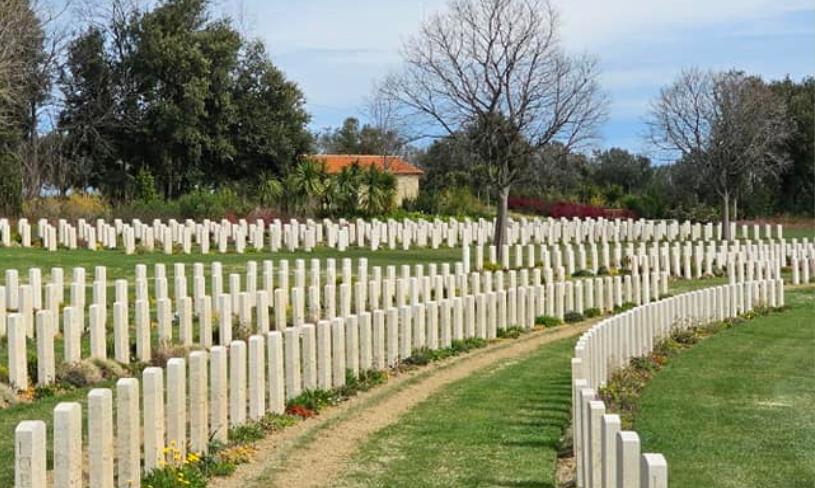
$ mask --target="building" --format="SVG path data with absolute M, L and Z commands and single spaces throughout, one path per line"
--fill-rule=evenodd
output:
M 330 174 L 337 174 L 347 167 L 357 163 L 364 169 L 374 165 L 379 169 L 388 171 L 395 175 L 397 183 L 395 202 L 398 207 L 405 198 L 416 198 L 419 191 L 419 181 L 423 171 L 397 156 L 365 155 L 345 155 L 317 154 L 312 157 L 325 164 L 326 171 Z

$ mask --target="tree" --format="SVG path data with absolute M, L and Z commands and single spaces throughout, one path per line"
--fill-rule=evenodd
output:
M 361 178 L 361 204 L 366 213 L 370 216 L 384 215 L 393 209 L 397 185 L 396 177 L 391 173 L 387 171 L 379 170 L 376 165 L 370 165 L 367 170 L 362 173 Z
M 72 186 L 83 188 L 93 186 L 108 192 L 108 182 L 116 181 L 107 172 L 111 162 L 121 155 L 121 148 L 118 143 L 118 138 L 126 133 L 116 100 L 117 90 L 120 80 L 115 79 L 115 66 L 105 51 L 105 35 L 99 28 L 91 27 L 70 42 L 67 49 L 67 58 L 58 81 L 63 94 L 64 106 L 59 119 L 59 130 L 65 133 L 65 156 L 74 163 L 59 185 L 63 191 Z
M 259 189 L 268 178 L 281 178 L 300 155 L 308 153 L 313 140 L 305 127 L 309 120 L 302 91 L 272 64 L 261 41 L 244 39 L 226 18 L 212 18 L 209 0 L 165 0 L 145 11 L 140 0 L 114 0 L 90 6 L 85 15 L 93 20 L 90 27 L 70 44 L 66 67 L 59 81 L 66 101 L 59 128 L 66 133 L 67 151 L 85 181 L 81 183 L 98 188 L 111 198 L 132 199 L 141 168 L 148 169 L 165 198 L 174 198 L 193 189 L 208 190 L 240 182 Z
M 353 117 L 347 117 L 343 122 L 342 126 L 336 128 L 332 131 L 329 129 L 318 135 L 317 140 L 319 151 L 324 154 L 361 154 L 360 149 L 360 124 L 358 119 Z
M 629 194 L 636 193 L 644 189 L 651 178 L 653 172 L 650 159 L 644 156 L 632 154 L 625 149 L 617 148 L 613 148 L 600 152 L 595 152 L 592 167 L 593 172 L 592 179 L 601 186 L 614 185 L 621 187 Z
M 317 148 L 320 153 L 329 154 L 388 155 L 395 155 L 405 146 L 405 141 L 392 129 L 388 129 L 385 125 L 361 124 L 357 118 L 347 117 L 341 126 L 332 130 L 330 128 L 317 135 Z M 379 121 L 383 124 L 388 123 Z
M 306 127 L 311 118 L 305 110 L 305 98 L 297 84 L 288 78 L 271 62 L 262 41 L 251 41 L 242 49 L 232 89 L 232 103 L 236 110 L 229 129 L 236 152 L 231 163 L 211 168 L 212 174 L 218 175 L 220 181 L 238 180 L 243 181 L 254 179 L 261 172 L 283 176 L 297 159 L 311 150 L 312 139 Z
M 317 209 L 319 203 L 326 194 L 326 183 L 327 177 L 323 164 L 311 159 L 303 159 L 296 164 L 286 177 L 284 184 L 285 189 L 284 194 L 285 201 L 291 211 L 301 211 L 309 215 L 313 215 Z
M 34 3 L 30 0 L 4 0 L 0 9 L 0 211 L 4 215 L 18 215 L 22 209 L 24 165 L 29 159 L 32 147 L 26 144 L 32 136 L 37 137 L 37 115 L 32 116 L 31 101 L 39 101 L 45 92 L 38 68 L 42 62 L 44 33 L 42 23 L 36 12 Z
M 560 41 L 558 15 L 549 2 L 538 0 L 451 0 L 446 12 L 434 15 L 423 24 L 419 33 L 405 43 L 403 50 L 404 69 L 384 80 L 382 90 L 400 105 L 400 111 L 428 131 L 427 136 L 468 132 L 472 137 L 480 162 L 489 167 L 491 186 L 499 197 L 494 242 L 499 250 L 505 241 L 508 199 L 512 186 L 526 177 L 525 170 L 535 151 L 553 141 L 561 141 L 564 148 L 572 148 L 593 137 L 595 128 L 605 115 L 606 100 L 599 87 L 597 62 L 590 57 L 566 55 Z
M 788 78 L 770 84 L 770 89 L 784 101 L 793 123 L 793 132 L 786 142 L 786 151 L 792 163 L 781 176 L 779 184 L 775 191 L 777 200 L 776 211 L 812 215 L 815 210 L 812 205 L 815 200 L 815 131 L 815 78 L 808 77 L 797 83 Z
M 691 69 L 683 71 L 672 84 L 662 89 L 658 98 L 652 102 L 648 120 L 650 140 L 657 148 L 678 153 L 692 163 L 695 171 L 714 190 L 721 200 L 724 239 L 730 239 L 730 217 L 731 205 L 745 186 L 756 180 L 776 176 L 788 165 L 783 145 L 791 132 L 784 102 L 774 95 L 760 79 L 734 71 L 719 73 Z

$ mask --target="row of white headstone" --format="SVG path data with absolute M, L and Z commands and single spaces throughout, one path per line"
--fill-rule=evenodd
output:
M 621 431 L 620 416 L 606 412 L 606 406 L 598 395 L 599 389 L 605 386 L 615 371 L 628 364 L 630 359 L 649 355 L 660 341 L 669 337 L 673 331 L 737 316 L 754 309 L 759 304 L 772 307 L 784 306 L 784 284 L 781 278 L 724 285 L 691 292 L 641 306 L 602 321 L 594 326 L 578 340 L 572 362 L 572 376 L 574 451 L 577 464 L 577 485 L 589 488 L 668 488 L 668 465 L 661 454 L 640 454 L 641 447 L 638 435 L 633 431 Z
M 137 246 L 148 252 L 159 250 L 170 255 L 175 252 L 192 253 L 194 246 L 204 255 L 213 250 L 223 254 L 231 250 L 241 254 L 248 249 L 278 251 L 310 251 L 319 245 L 343 251 L 351 246 L 376 250 L 385 246 L 389 249 L 431 248 L 480 245 L 490 242 L 494 231 L 494 222 L 482 219 L 474 221 L 408 219 L 380 221 L 312 220 L 283 222 L 277 219 L 267 224 L 263 220 L 249 221 L 242 219 L 235 223 L 225 220 L 196 222 L 192 220 L 144 223 L 137 219 L 127 223 L 117 218 L 111 224 L 100 218 L 93 225 L 80 218 L 75 225 L 62 218 L 54 225 L 45 219 L 38 219 L 35 230 L 26 218 L 16 221 L 16 228 L 22 247 L 31 247 L 37 238 L 42 248 L 53 251 L 59 248 L 75 249 L 82 247 L 90 250 L 123 248 L 128 255 L 136 252 Z M 721 240 L 721 224 L 668 221 L 636 220 L 522 218 L 510 219 L 506 244 L 545 243 L 551 245 L 558 243 Z M 783 238 L 782 227 L 766 224 L 762 233 L 760 226 L 753 225 L 752 239 Z M 0 219 L 0 246 L 12 246 L 11 224 L 8 219 Z M 748 225 L 742 225 L 741 238 L 746 239 L 751 235 Z M 732 235 L 735 239 L 737 226 L 732 223 Z
M 595 243 L 590 244 L 590 262 L 582 244 L 577 246 L 576 258 L 571 246 L 565 246 L 565 254 L 559 246 L 507 245 L 502 269 L 511 270 L 510 254 L 514 257 L 514 267 L 523 272 L 523 268 L 530 268 L 536 285 L 541 279 L 545 282 L 563 281 L 578 270 L 598 271 L 599 267 L 626 266 L 632 274 L 666 273 L 690 279 L 712 274 L 719 269 L 726 270 L 732 281 L 750 280 L 753 275 L 752 260 L 759 264 L 769 259 L 783 267 L 795 259 L 793 282 L 802 272 L 806 283 L 815 270 L 815 245 L 794 240 L 790 243 L 780 242 L 737 243 L 733 245 L 698 242 L 694 249 L 688 242 L 684 247 L 652 244 L 613 246 L 613 253 L 605 242 L 599 257 Z M 28 272 L 28 284 L 31 288 L 30 303 L 26 302 L 27 295 L 17 270 L 8 268 L 0 295 L 0 315 L 6 310 L 23 310 L 32 325 L 33 311 L 46 308 L 57 312 L 60 303 L 64 302 L 64 271 L 60 268 L 51 269 L 51 281 L 43 286 L 42 270 L 32 267 Z M 311 259 L 307 275 L 305 259 L 296 259 L 293 271 L 293 287 L 301 288 L 320 287 L 321 269 L 325 269 L 326 285 L 334 283 L 337 277 L 336 259 L 327 259 L 323 268 L 320 260 Z M 85 269 L 75 267 L 70 287 L 72 307 L 85 307 Z M 96 267 L 93 291 L 94 303 L 102 303 L 105 312 L 107 287 L 105 267 Z M 203 263 L 195 263 L 192 294 L 196 302 L 202 298 L 207 286 Z M 188 281 L 184 273 L 184 263 L 175 263 L 174 283 L 176 290 L 176 303 L 186 295 Z M 262 287 L 268 291 L 270 303 L 274 301 L 274 263 L 266 259 L 263 263 Z M 225 288 L 221 263 L 213 263 L 210 284 L 211 296 L 217 298 Z M 147 299 L 147 273 L 144 264 L 136 267 L 136 300 Z M 157 264 L 156 269 L 155 299 L 167 298 L 167 283 L 164 264 Z M 258 288 L 257 263 L 249 260 L 245 280 L 246 290 L 253 294 Z M 455 264 L 455 274 L 469 274 L 471 266 L 471 247 L 463 247 L 461 262 Z M 243 277 L 231 273 L 229 280 L 233 311 L 238 310 L 238 294 Z M 342 283 L 352 286 L 351 293 L 355 293 L 358 287 L 352 284 L 353 268 L 352 259 L 342 259 Z M 280 260 L 279 267 L 280 288 L 288 295 L 289 271 L 288 260 Z M 366 283 L 361 292 L 363 296 L 367 290 L 368 272 L 367 259 L 361 258 L 357 270 L 357 282 Z M 476 246 L 472 267 L 478 272 L 485 268 L 483 246 Z M 386 279 L 392 284 L 396 282 L 395 266 L 388 266 Z M 127 296 L 127 284 L 116 287 L 117 301 Z M 382 283 L 382 268 L 372 267 L 373 279 Z M 428 273 L 432 285 L 436 274 L 436 264 L 429 264 Z M 402 265 L 402 278 L 406 283 L 410 276 L 410 267 Z M 422 265 L 416 265 L 416 276 L 421 281 L 424 273 Z M 449 265 L 441 264 L 442 275 L 449 276 Z M 495 257 L 495 247 L 489 246 L 490 261 Z M 220 303 L 214 302 L 214 310 L 220 313 Z M 534 277 L 534 272 L 542 273 L 542 278 Z M 0 337 L 4 334 L 0 320 Z M 29 329 L 33 334 L 33 324 Z
M 54 409 L 54 486 L 81 488 L 85 452 L 91 486 L 138 486 L 141 474 L 157 467 L 161 461 L 175 463 L 174 453 L 183 461 L 188 446 L 192 453 L 206 453 L 209 438 L 225 440 L 229 428 L 260 418 L 268 412 L 283 413 L 286 402 L 305 390 L 337 388 L 345 384 L 347 374 L 359 375 L 362 371 L 392 367 L 411 356 L 417 348 L 437 349 L 449 347 L 453 341 L 471 338 L 494 339 L 500 329 L 515 325 L 529 330 L 545 305 L 535 298 L 541 298 L 533 286 L 520 286 L 506 290 L 485 292 L 448 299 L 355 314 L 251 336 L 247 342 L 233 341 L 228 345 L 190 353 L 187 358 L 172 358 L 165 368 L 146 368 L 141 383 L 135 378 L 121 379 L 116 386 L 116 427 L 114 432 L 113 391 L 97 388 L 88 394 L 87 442 L 83 445 L 82 407 L 77 403 L 61 403 Z M 47 485 L 45 459 L 47 454 L 45 424 L 39 421 L 20 422 L 16 431 L 15 475 L 18 487 L 43 488 Z M 23 329 L 20 313 L 9 316 L 9 330 Z M 169 458 L 164 456 L 164 447 L 171 447 Z M 144 472 L 140 468 L 139 459 L 144 459 Z
M 344 386 L 347 372 L 358 376 L 361 371 L 387 368 L 409 357 L 415 349 L 449 347 L 452 341 L 470 337 L 495 338 L 499 328 L 515 325 L 529 329 L 543 304 L 536 302 L 534 286 L 511 289 L 357 314 L 250 336 L 248 343 L 239 341 L 169 360 L 166 369 L 152 367 L 144 370 L 141 383 L 135 378 L 120 379 L 114 391 L 96 388 L 88 394 L 88 422 L 83 443 L 82 406 L 75 402 L 60 403 L 54 410 L 53 469 L 52 478 L 54 487 L 82 488 L 84 465 L 92 487 L 139 486 L 141 476 L 164 463 L 182 463 L 188 453 L 205 454 L 209 439 L 226 440 L 228 429 L 260 418 L 268 412 L 283 413 L 286 401 L 309 389 Z M 637 433 L 619 432 L 619 417 L 604 414 L 602 402 L 598 404 L 593 393 L 611 371 L 604 365 L 620 363 L 623 359 L 646 352 L 674 326 L 691 323 L 688 319 L 708 320 L 730 316 L 750 309 L 760 299 L 772 305 L 783 305 L 783 283 L 777 280 L 719 287 L 683 295 L 639 307 L 601 322 L 579 340 L 573 365 L 576 438 L 580 476 L 587 486 L 643 487 L 652 488 L 667 486 L 667 465 L 659 454 L 640 457 Z M 48 486 L 46 429 L 43 421 L 23 421 L 15 431 L 15 487 L 44 488 Z M 603 485 L 599 480 L 602 472 L 621 481 L 615 485 Z M 589 446 L 615 446 L 595 463 L 598 453 Z M 21 328 L 22 316 L 14 313 L 10 318 L 10 330 Z M 518 300 L 505 300 L 512 293 Z
M 713 275 L 718 269 L 728 269 L 749 260 L 766 260 L 772 258 L 778 261 L 781 267 L 786 267 L 792 257 L 803 259 L 815 257 L 815 243 L 794 240 L 790 241 L 736 241 L 732 243 L 725 241 L 702 241 L 679 243 L 652 243 L 598 244 L 535 245 L 505 245 L 501 257 L 500 267 L 504 269 L 528 267 L 539 267 L 556 270 L 562 266 L 568 276 L 579 270 L 586 270 L 597 273 L 600 268 L 628 268 L 632 273 L 649 272 L 651 268 L 688 279 L 700 278 L 704 275 Z M 483 246 L 474 246 L 473 266 L 478 270 L 489 264 L 498 264 L 496 246 L 487 246 L 487 257 Z M 467 263 L 471 260 L 469 247 L 463 247 L 463 262 Z
M 293 287 L 289 288 L 287 263 L 281 266 L 277 289 L 270 262 L 264 264 L 264 287 L 249 286 L 247 291 L 241 291 L 241 275 L 230 274 L 230 293 L 218 293 L 215 300 L 205 293 L 203 265 L 194 265 L 196 292 L 188 297 L 183 262 L 175 266 L 175 299 L 168 298 L 165 266 L 156 265 L 155 298 L 147 297 L 146 266 L 137 267 L 136 302 L 131 310 L 126 280 L 116 280 L 113 305 L 113 357 L 122 364 L 131 362 L 131 343 L 135 345 L 136 359 L 148 362 L 152 356 L 152 317 L 156 319 L 158 343 L 163 346 L 174 344 L 210 348 L 213 344 L 226 345 L 231 344 L 233 332 L 265 334 L 269 331 L 367 312 L 425 304 L 429 302 L 507 290 L 507 300 L 516 300 L 512 289 L 531 286 L 538 313 L 563 319 L 566 313 L 594 308 L 607 313 L 627 302 L 646 303 L 667 292 L 668 273 L 656 273 L 543 282 L 538 269 L 503 272 L 463 273 L 461 263 L 456 263 L 454 274 L 444 263 L 440 275 L 432 264 L 427 276 L 420 265 L 412 277 L 410 266 L 403 266 L 401 278 L 396 278 L 395 267 L 387 267 L 387 279 L 381 279 L 381 268 L 375 267 L 372 279 L 367 279 L 367 260 L 360 259 L 356 282 L 352 282 L 349 260 L 343 263 L 343 283 L 338 286 L 329 283 L 320 289 L 319 283 L 306 287 L 304 273 L 297 273 Z M 37 383 L 47 384 L 53 381 L 55 364 L 54 335 L 61 332 L 64 346 L 63 361 L 73 364 L 81 359 L 83 333 L 88 332 L 90 337 L 90 357 L 106 359 L 109 355 L 107 317 L 106 268 L 96 267 L 93 300 L 85 309 L 85 269 L 75 267 L 69 306 L 60 309 L 53 284 L 47 285 L 45 308 L 36 312 L 31 305 L 31 285 L 23 285 L 20 290 L 19 324 L 8 324 L 11 384 L 19 389 L 27 388 L 26 337 L 35 337 L 39 358 Z M 213 274 L 213 290 L 218 289 L 221 266 Z M 256 276 L 256 263 L 250 263 L 248 276 Z M 319 280 L 318 261 L 313 268 L 313 278 Z M 213 333 L 213 321 L 219 326 L 216 338 Z M 156 304 L 155 313 L 150 308 L 151 301 Z

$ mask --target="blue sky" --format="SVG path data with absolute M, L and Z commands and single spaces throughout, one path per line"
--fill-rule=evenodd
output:
M 553 0 L 563 18 L 563 40 L 572 52 L 590 52 L 601 60 L 603 85 L 612 99 L 610 118 L 603 128 L 599 147 L 621 146 L 634 151 L 648 151 L 642 137 L 644 129 L 642 121 L 649 100 L 684 67 L 695 65 L 705 68 L 723 69 L 736 68 L 771 79 L 789 75 L 797 79 L 815 72 L 815 4 L 810 0 L 637 0 L 623 1 L 593 0 Z M 423 18 L 444 6 L 447 0 L 224 0 L 219 7 L 241 23 L 246 31 L 265 39 L 274 62 L 304 89 L 314 130 L 337 125 L 348 115 L 362 117 L 361 107 L 374 81 L 400 66 L 399 48 L 404 39 L 416 32 Z

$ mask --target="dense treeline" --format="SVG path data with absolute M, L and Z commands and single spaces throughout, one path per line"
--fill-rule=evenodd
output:
M 19 112 L 4 119 L 18 122 L 2 129 L 4 175 L 23 158 L 28 160 L 21 175 L 22 195 L 34 198 L 45 189 L 64 195 L 69 189 L 96 189 L 112 200 L 128 200 L 138 197 L 139 178 L 152 180 L 161 197 L 176 198 L 191 191 L 238 184 L 254 188 L 267 176 L 283 176 L 300 155 L 308 153 L 313 139 L 305 127 L 310 119 L 304 108 L 305 99 L 300 89 L 272 64 L 261 41 L 244 38 L 227 18 L 213 18 L 208 0 L 165 0 L 149 10 L 140 10 L 137 3 L 117 0 L 100 4 L 96 17 L 64 41 L 61 62 L 41 66 L 48 40 L 27 0 L 12 0 L 31 20 L 40 34 L 29 41 L 31 52 L 21 54 L 28 84 L 18 84 L 0 103 L 23 99 Z M 60 110 L 55 121 L 36 120 L 37 107 L 54 103 L 57 98 Z M 0 86 L 14 85 L 5 68 L 0 73 Z M 37 123 L 50 129 L 45 135 L 36 132 Z M 7 210 L 20 205 L 11 198 Z
M 303 91 L 272 63 L 263 42 L 243 35 L 230 19 L 214 14 L 210 0 L 162 0 L 156 3 L 121 0 L 86 3 L 83 12 L 67 11 L 69 29 L 57 29 L 55 16 L 36 9 L 34 0 L 4 0 L 0 15 L 0 215 L 20 214 L 25 201 L 30 214 L 55 216 L 66 210 L 40 196 L 63 197 L 92 190 L 98 202 L 76 199 L 95 213 L 159 216 L 176 212 L 185 216 L 237 214 L 270 207 L 282 215 L 376 215 L 393 211 L 394 178 L 379 171 L 354 166 L 334 176 L 304 156 L 313 152 L 349 154 L 399 154 L 425 170 L 419 198 L 405 202 L 406 210 L 449 215 L 495 215 L 495 204 L 503 199 L 496 186 L 495 162 L 483 162 L 497 147 L 483 145 L 488 136 L 514 134 L 512 123 L 499 114 L 481 118 L 428 145 L 416 144 L 409 125 L 394 123 L 392 100 L 374 100 L 365 123 L 350 117 L 339 127 L 311 135 Z M 716 218 L 721 215 L 721 190 L 703 168 L 714 148 L 747 137 L 755 127 L 739 127 L 741 134 L 708 133 L 709 147 L 659 154 L 659 161 L 619 148 L 583 153 L 557 140 L 530 146 L 529 137 L 511 141 L 519 158 L 511 163 L 512 196 L 543 202 L 537 210 L 557 202 L 574 202 L 602 208 L 629 209 L 644 217 Z M 692 71 L 701 89 L 710 90 L 711 111 L 745 121 L 751 116 L 773 117 L 776 129 L 758 154 L 746 153 L 757 162 L 728 176 L 727 205 L 734 219 L 776 214 L 812 215 L 815 204 L 815 79 L 766 81 L 736 72 L 709 74 Z M 657 101 L 669 109 L 673 98 L 684 96 L 668 86 Z M 763 160 L 772 159 L 774 171 L 757 171 Z M 759 115 L 746 111 L 769 106 Z

